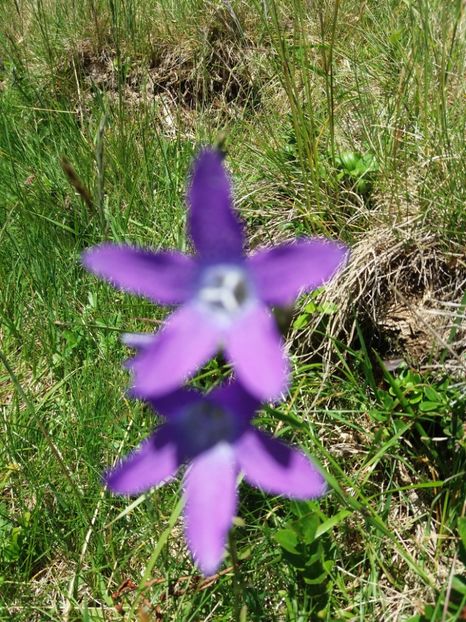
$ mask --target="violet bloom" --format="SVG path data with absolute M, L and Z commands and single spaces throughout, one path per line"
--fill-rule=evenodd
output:
M 227 536 L 237 509 L 237 475 L 242 471 L 247 482 L 267 492 L 299 499 L 309 499 L 323 494 L 325 490 L 325 479 L 307 456 L 254 428 L 249 422 L 261 404 L 235 381 L 214 390 L 206 396 L 189 389 L 181 389 L 163 398 L 149 401 L 153 407 L 167 419 L 141 446 L 106 475 L 106 483 L 113 492 L 125 495 L 134 495 L 165 482 L 175 474 L 181 465 L 190 463 L 184 478 L 185 500 L 185 529 L 187 542 L 197 563 L 204 574 L 208 575 L 215 572 L 222 560 Z
M 221 348 L 234 366 L 237 376 L 248 390 L 262 400 L 277 398 L 287 387 L 289 368 L 282 341 L 268 305 L 289 305 L 301 291 L 314 289 L 329 279 L 344 261 L 348 250 L 340 243 L 319 238 L 305 239 L 254 252 L 249 258 L 243 252 L 244 239 L 242 226 L 233 210 L 230 179 L 222 163 L 222 154 L 213 150 L 204 150 L 195 161 L 187 199 L 189 206 L 188 229 L 196 251 L 194 258 L 172 250 L 155 252 L 129 246 L 106 243 L 88 250 L 83 256 L 83 263 L 90 270 L 121 289 L 145 296 L 155 302 L 168 305 L 182 304 L 155 335 L 129 337 L 128 344 L 145 345 L 128 364 L 134 374 L 134 389 L 147 398 L 160 396 L 177 388 Z

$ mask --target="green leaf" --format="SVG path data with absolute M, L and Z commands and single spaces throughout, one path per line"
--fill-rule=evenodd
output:
M 367 192 L 369 188 L 369 183 L 364 179 L 360 179 L 356 184 L 355 188 L 357 192 L 363 194 Z
M 297 548 L 298 540 L 297 535 L 294 530 L 289 528 L 285 528 L 280 530 L 274 534 L 274 539 L 279 543 L 282 548 L 291 553 L 295 554 L 299 554 Z
M 299 522 L 299 526 L 302 533 L 302 538 L 306 544 L 310 544 L 314 541 L 318 527 L 319 527 L 320 521 L 319 517 L 315 514 L 312 514 L 302 518 Z
M 304 582 L 309 585 L 318 585 L 324 582 L 326 578 L 328 573 L 324 570 L 324 571 L 317 575 L 318 576 L 313 576 L 312 578 L 308 575 L 303 576 Z
M 317 310 L 321 313 L 323 314 L 330 315 L 335 314 L 338 309 L 338 307 L 335 303 L 329 302 L 324 301 L 317 306 Z
M 290 500 L 289 506 L 290 510 L 298 519 L 307 518 L 310 514 L 314 514 L 318 508 L 318 504 L 314 501 L 295 500 Z
M 424 394 L 428 401 L 441 403 L 443 401 L 442 399 L 442 395 L 435 390 L 432 386 L 428 386 L 424 387 Z
M 341 164 L 341 166 L 350 171 L 356 168 L 358 164 L 359 159 L 359 155 L 355 152 L 351 151 L 348 151 L 341 153 L 338 159 Z
M 381 422 L 385 422 L 387 418 L 385 413 L 383 413 L 377 410 L 373 409 L 368 411 L 368 415 L 373 419 L 376 421 Z
M 305 327 L 308 324 L 309 320 L 309 315 L 307 314 L 301 314 L 294 320 L 293 325 L 293 329 L 298 330 Z
M 374 172 L 378 170 L 378 168 L 377 161 L 375 157 L 372 153 L 368 153 L 364 155 L 363 154 L 361 161 L 364 167 L 364 171 L 365 173 L 370 172 Z
M 419 410 L 422 412 L 431 412 L 437 410 L 442 405 L 437 402 L 425 401 L 424 401 L 419 404 Z
M 315 534 L 315 538 L 319 537 L 339 524 L 345 520 L 345 519 L 353 513 L 349 510 L 344 509 L 339 512 L 333 516 L 329 518 L 320 524 L 317 528 Z
M 452 584 L 452 591 L 457 592 L 460 596 L 465 597 L 466 597 L 466 581 L 462 576 L 456 575 L 453 577 Z
M 315 302 L 311 301 L 305 305 L 304 310 L 307 313 L 312 314 L 310 313 L 315 313 L 317 309 L 317 306 Z
M 397 29 L 392 32 L 389 37 L 389 41 L 392 45 L 398 43 L 401 39 L 402 35 L 402 31 L 401 29 Z
M 466 548 L 466 517 L 460 517 L 458 520 L 458 532 L 462 543 L 465 548 Z

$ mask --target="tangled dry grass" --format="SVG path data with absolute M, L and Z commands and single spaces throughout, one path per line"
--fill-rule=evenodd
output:
M 418 219 L 412 219 L 395 227 L 383 225 L 373 229 L 359 240 L 352 249 L 349 264 L 341 274 L 329 284 L 321 298 L 321 302 L 333 302 L 336 311 L 330 318 L 326 327 L 327 337 L 321 347 L 327 363 L 336 338 L 350 345 L 356 335 L 357 325 L 361 328 L 368 347 L 374 344 L 386 359 L 402 358 L 416 366 L 439 366 L 433 361 L 442 359 L 441 365 L 460 376 L 464 376 L 466 369 L 466 319 L 465 314 L 466 260 L 463 249 L 452 244 L 446 251 L 443 239 L 419 225 Z M 317 314 L 303 336 L 305 344 L 315 343 L 314 333 L 321 324 L 324 316 Z

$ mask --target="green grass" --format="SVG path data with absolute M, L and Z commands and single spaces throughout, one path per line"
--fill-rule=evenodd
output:
M 231 555 L 227 553 L 223 572 L 210 584 L 200 584 L 182 538 L 178 481 L 145 495 L 133 503 L 102 491 L 101 472 L 143 439 L 155 425 L 150 411 L 125 397 L 128 375 L 120 366 L 128 354 L 118 337 L 124 331 L 155 329 L 166 310 L 115 290 L 82 270 L 80 252 L 102 240 L 129 241 L 142 245 L 190 250 L 185 233 L 185 185 L 190 163 L 199 145 L 225 139 L 238 208 L 247 222 L 251 247 L 300 235 L 330 235 L 356 246 L 371 240 L 371 232 L 384 226 L 396 233 L 413 221 L 418 256 L 429 258 L 423 279 L 435 289 L 433 299 L 455 304 L 442 307 L 449 331 L 434 352 L 417 361 L 401 350 L 406 366 L 388 373 L 382 362 L 396 349 L 379 326 L 367 322 L 363 300 L 355 303 L 344 321 L 358 320 L 358 329 L 349 343 L 342 332 L 326 332 L 333 310 L 327 306 L 311 337 L 308 330 L 320 308 L 298 300 L 299 322 L 289 334 L 295 377 L 287 402 L 262 410 L 257 423 L 307 450 L 329 474 L 330 494 L 318 501 L 299 503 L 268 496 L 241 483 L 240 519 L 234 529 L 240 575 L 239 592 L 242 621 L 461 621 L 466 602 L 464 572 L 466 537 L 465 477 L 464 296 L 466 225 L 465 196 L 464 3 L 420 0 L 252 2 L 88 0 L 81 3 L 59 0 L 5 0 L 0 8 L 0 277 L 1 287 L 0 620 L 109 620 L 135 620 L 231 621 L 237 613 Z M 67 180 L 60 163 L 66 157 L 93 199 L 86 203 Z M 400 290 L 409 298 L 419 273 L 404 270 Z M 214 362 L 198 382 L 205 388 L 224 373 Z M 312 351 L 331 340 L 331 366 Z M 429 282 L 432 265 L 442 268 Z M 405 254 L 413 253 L 408 237 Z

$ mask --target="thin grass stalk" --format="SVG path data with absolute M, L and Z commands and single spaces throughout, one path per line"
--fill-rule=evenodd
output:
M 243 617 L 242 612 L 243 608 L 242 603 L 242 581 L 239 566 L 235 534 L 234 528 L 232 528 L 229 533 L 229 550 L 233 567 L 233 577 L 232 581 L 233 593 L 233 608 L 234 622 L 242 622 Z
M 332 161 L 335 165 L 335 114 L 334 91 L 334 53 L 336 29 L 338 18 L 340 4 L 340 0 L 335 0 L 332 16 L 330 40 L 328 44 L 326 43 L 325 32 L 325 21 L 321 4 L 319 11 L 319 20 L 321 32 L 322 46 L 322 57 L 325 74 L 325 82 L 329 121 L 330 143 Z M 326 50 L 328 46 L 328 55 Z
M 315 126 L 312 122 L 310 128 L 303 110 L 311 109 L 313 114 L 312 97 L 309 102 L 303 99 L 298 81 L 304 84 L 308 81 L 306 68 L 302 66 L 296 69 L 294 60 L 291 56 L 285 35 L 282 29 L 276 0 L 270 0 L 270 19 L 264 19 L 265 25 L 274 44 L 280 63 L 277 70 L 290 105 L 291 118 L 296 139 L 297 152 L 303 174 L 303 182 L 306 200 L 306 208 L 304 216 L 311 219 L 315 225 L 316 219 L 312 216 L 316 211 L 320 213 L 320 197 L 319 176 L 317 166 L 317 137 L 310 132 Z M 304 37 L 303 29 L 301 31 L 300 38 Z M 306 90 L 309 95 L 310 90 L 308 85 Z M 299 21 L 297 28 L 300 33 L 300 26 Z M 299 6 L 302 1 L 297 0 Z M 298 8 L 297 13 L 302 11 Z

